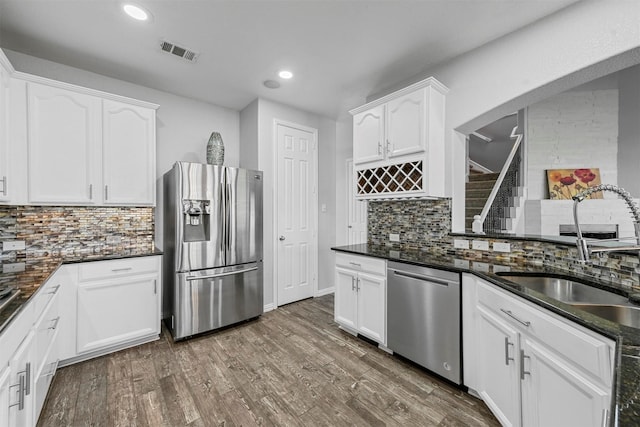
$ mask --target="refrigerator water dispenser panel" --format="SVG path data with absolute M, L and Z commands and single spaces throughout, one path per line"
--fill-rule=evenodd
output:
M 210 229 L 209 225 L 210 221 L 210 201 L 206 200 L 183 200 L 184 232 L 184 241 L 187 242 L 206 241 L 210 240 Z

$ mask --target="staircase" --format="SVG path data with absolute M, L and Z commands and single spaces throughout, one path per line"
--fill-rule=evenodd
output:
M 493 188 L 500 173 L 489 173 L 475 174 L 469 174 L 469 180 L 466 184 L 466 200 L 465 225 L 465 229 L 471 230 L 474 215 L 480 215 Z

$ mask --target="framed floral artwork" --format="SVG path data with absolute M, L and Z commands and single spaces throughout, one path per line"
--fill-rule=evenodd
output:
M 547 170 L 547 175 L 550 199 L 565 200 L 570 200 L 574 196 L 590 187 L 601 184 L 601 180 L 600 173 L 598 168 L 582 168 L 580 169 L 559 169 Z M 597 192 L 586 197 L 593 199 L 603 199 L 602 192 Z

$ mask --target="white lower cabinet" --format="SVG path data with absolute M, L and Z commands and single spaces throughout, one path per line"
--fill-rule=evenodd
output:
M 472 275 L 464 274 L 463 279 L 463 328 L 465 384 L 479 395 L 504 426 L 579 426 L 583 427 L 607 425 L 612 395 L 615 342 L 526 301 Z
M 34 367 L 37 361 L 34 361 L 33 348 L 34 333 L 31 329 L 11 359 L 9 365 L 10 372 L 8 389 L 9 401 L 8 426 L 15 427 L 25 427 L 34 425 Z
M 335 321 L 344 327 L 354 332 L 359 333 L 386 346 L 386 260 L 340 253 L 336 253 L 335 281 L 336 285 L 335 300 Z
M 142 339 L 157 338 L 160 332 L 160 288 L 160 268 L 161 256 L 145 257 L 83 263 L 79 268 L 79 280 L 77 291 L 76 349 L 78 355 L 119 346 Z

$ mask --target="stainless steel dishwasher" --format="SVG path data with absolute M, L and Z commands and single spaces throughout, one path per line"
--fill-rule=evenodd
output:
M 461 384 L 461 376 L 460 275 L 456 273 L 397 262 L 388 262 L 387 276 L 388 280 L 387 293 L 387 337 L 388 347 L 396 353 L 428 369 L 457 384 Z

